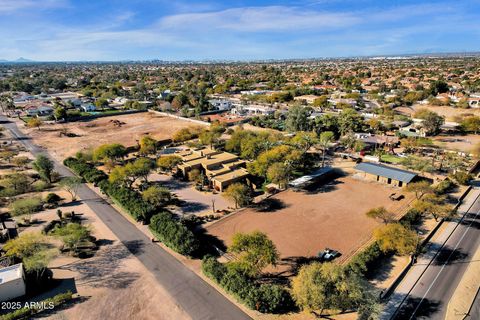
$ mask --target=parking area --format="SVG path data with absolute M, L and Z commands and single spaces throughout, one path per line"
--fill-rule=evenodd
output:
M 149 176 L 149 180 L 153 182 L 161 182 L 161 185 L 166 187 L 173 193 L 177 195 L 179 199 L 184 201 L 184 205 L 179 208 L 182 214 L 194 214 L 198 215 L 209 214 L 213 214 L 213 205 L 216 210 L 224 210 L 229 208 L 233 208 L 233 204 L 226 199 L 219 193 L 205 192 L 201 192 L 195 189 L 192 183 L 180 180 L 169 175 L 154 173 Z
M 343 261 L 353 254 L 356 250 L 371 239 L 373 229 L 380 225 L 380 222 L 366 217 L 365 213 L 372 208 L 383 206 L 394 212 L 399 213 L 406 207 L 413 197 L 399 189 L 372 182 L 361 181 L 350 176 L 336 178 L 323 186 L 307 191 L 296 192 L 289 189 L 270 198 L 267 205 L 257 208 L 249 208 L 227 217 L 207 227 L 208 233 L 220 239 L 228 246 L 234 234 L 238 232 L 248 232 L 259 230 L 266 233 L 275 243 L 282 259 L 287 260 L 302 257 L 310 257 L 315 256 L 322 250 L 327 247 L 340 251 L 342 255 L 338 260 Z M 405 194 L 405 198 L 399 201 L 392 201 L 388 196 L 394 192 Z

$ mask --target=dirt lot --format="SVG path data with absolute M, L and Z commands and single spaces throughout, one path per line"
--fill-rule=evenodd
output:
M 472 150 L 476 144 L 480 143 L 480 135 L 468 134 L 470 135 L 457 135 L 441 136 L 437 136 L 432 138 L 437 145 L 441 146 L 450 150 L 456 150 L 468 153 L 472 152 Z
M 447 106 L 436 106 L 416 104 L 411 107 L 406 107 L 396 108 L 396 110 L 403 114 L 412 115 L 416 111 L 420 109 L 425 108 L 438 114 L 445 117 L 446 121 L 455 121 L 454 119 L 456 116 L 469 115 L 473 114 L 479 116 L 480 114 L 480 109 L 463 109 L 455 108 Z
M 404 208 L 412 198 L 411 194 L 401 201 L 394 202 L 387 197 L 391 194 L 400 190 L 378 184 L 362 181 L 349 176 L 339 178 L 312 192 L 295 192 L 290 190 L 280 193 L 270 199 L 278 208 L 262 212 L 258 209 L 248 208 L 211 225 L 207 229 L 210 234 L 219 238 L 228 246 L 234 233 L 258 230 L 265 232 L 275 243 L 280 253 L 281 258 L 288 261 L 296 257 L 310 257 L 327 247 L 338 250 L 343 254 L 338 261 L 344 261 L 362 245 L 370 240 L 374 227 L 380 226 L 380 222 L 366 217 L 365 212 L 374 207 L 384 206 L 388 209 L 397 212 Z
M 126 146 L 133 146 L 144 134 L 149 134 L 153 137 L 160 140 L 170 138 L 177 130 L 188 127 L 199 126 L 190 122 L 158 115 L 151 113 L 139 113 L 133 114 L 99 118 L 94 120 L 82 122 L 75 122 L 63 124 L 45 124 L 40 130 L 36 129 L 28 129 L 23 124 L 19 126 L 26 134 L 32 137 L 35 143 L 50 150 L 52 155 L 61 160 L 68 156 L 75 154 L 79 150 L 95 147 L 102 144 L 115 142 L 124 144 Z M 70 132 L 78 136 L 72 137 L 59 136 L 62 129 L 66 129 Z M 123 123 L 121 127 L 115 126 L 112 120 L 117 120 Z

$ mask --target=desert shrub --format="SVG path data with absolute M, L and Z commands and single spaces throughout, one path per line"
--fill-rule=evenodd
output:
M 346 267 L 350 271 L 359 274 L 364 275 L 370 268 L 377 261 L 384 256 L 376 242 L 369 246 L 364 250 L 360 252 L 354 256 L 352 258 Z
M 266 313 L 278 313 L 284 311 L 291 310 L 294 304 L 290 294 L 287 289 L 279 285 L 271 284 L 263 284 L 259 285 L 250 277 L 234 264 L 231 264 L 227 266 L 219 262 L 212 256 L 205 256 L 202 262 L 202 270 L 205 275 L 212 279 L 238 300 L 251 309 Z
M 235 296 L 239 300 L 245 303 L 249 308 L 254 309 L 256 304 L 251 302 L 257 297 L 257 291 L 253 282 L 253 281 L 237 268 L 229 267 L 227 268 L 227 271 L 222 280 L 220 284 L 225 290 Z
M 65 225 L 56 225 L 49 233 L 54 236 L 60 238 L 64 244 L 65 247 L 69 250 L 73 250 L 77 245 L 83 241 L 90 239 L 90 229 L 78 223 L 69 223 Z
M 285 311 L 291 310 L 294 305 L 293 300 L 289 292 L 286 288 L 280 285 L 272 284 L 261 284 L 257 289 L 259 293 L 258 297 L 258 301 L 256 301 L 255 306 L 257 310 L 263 313 L 279 313 Z
M 148 222 L 154 211 L 154 207 L 142 199 L 141 195 L 137 192 L 128 188 L 119 186 L 112 184 L 107 180 L 101 180 L 99 184 L 100 189 L 106 194 L 115 202 L 119 205 L 129 214 L 136 220 L 138 221 L 142 220 Z
M 56 204 L 62 200 L 62 198 L 55 193 L 48 193 L 46 197 L 45 198 L 45 203 L 50 204 Z
M 410 226 L 415 225 L 419 223 L 421 218 L 424 215 L 420 211 L 414 208 L 412 208 L 400 219 L 400 223 L 407 227 Z
M 438 195 L 442 195 L 446 193 L 455 187 L 455 183 L 448 179 L 446 179 L 442 181 L 436 186 L 435 185 L 434 192 Z
M 103 171 L 99 170 L 92 164 L 85 162 L 84 160 L 70 157 L 63 161 L 64 165 L 68 167 L 77 175 L 83 178 L 88 182 L 97 184 L 101 181 L 107 179 L 108 177 Z
M 35 197 L 33 198 L 26 198 L 15 200 L 10 206 L 10 211 L 13 216 L 16 216 L 28 214 L 32 214 L 41 210 L 42 208 L 42 201 L 39 197 Z
M 166 245 L 177 252 L 184 255 L 192 255 L 199 247 L 198 241 L 192 231 L 191 231 L 184 225 L 175 219 L 171 213 L 165 211 L 153 216 L 150 223 L 150 229 L 157 238 Z
M 202 269 L 203 273 L 216 282 L 219 283 L 222 281 L 223 277 L 227 271 L 227 268 L 222 263 L 218 262 L 216 258 L 210 255 L 206 255 L 202 260 Z
M 452 174 L 451 173 L 451 177 L 458 183 L 462 185 L 468 185 L 469 181 L 472 179 L 472 175 L 464 171 L 458 171 Z
M 47 182 L 42 180 L 38 180 L 32 184 L 33 190 L 37 192 L 41 192 L 49 188 L 50 186 L 51 185 Z

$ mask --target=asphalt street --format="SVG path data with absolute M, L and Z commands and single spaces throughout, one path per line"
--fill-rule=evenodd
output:
M 86 185 L 82 185 L 78 191 L 78 195 L 112 231 L 129 250 L 134 255 L 138 258 L 141 262 L 155 277 L 161 286 L 165 288 L 182 308 L 194 319 L 250 319 L 250 317 L 211 286 L 158 245 L 151 243 L 150 239 L 114 208 L 105 201 Z M 49 155 L 45 150 L 33 144 L 31 140 L 20 131 L 14 122 L 9 121 L 5 116 L 0 116 L 0 122 L 34 155 L 41 153 Z M 62 176 L 70 176 L 74 175 L 66 167 L 54 160 L 56 169 Z M 160 314 L 158 318 L 165 318 Z
M 402 304 L 392 319 L 444 319 L 447 309 L 448 304 L 470 261 L 480 244 L 480 200 L 478 197 L 458 224 L 442 248 L 437 254 L 413 288 L 409 296 Z

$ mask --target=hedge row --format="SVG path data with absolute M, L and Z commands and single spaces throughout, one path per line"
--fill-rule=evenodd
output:
M 71 157 L 67 157 L 63 162 L 64 165 L 68 167 L 77 175 L 85 179 L 87 182 L 97 184 L 101 181 L 108 179 L 108 176 L 102 171 L 97 169 L 94 165 L 78 159 Z
M 199 247 L 199 243 L 192 231 L 191 231 L 184 225 L 175 219 L 175 217 L 169 212 L 165 211 L 155 215 L 151 219 L 149 227 L 152 232 L 156 237 L 159 240 L 172 249 L 181 254 L 191 256 Z
M 61 305 L 66 302 L 72 300 L 72 294 L 69 290 L 68 292 L 60 294 L 48 299 L 41 301 L 39 304 L 32 307 L 25 307 L 6 314 L 0 316 L 0 320 L 8 320 L 27 319 L 31 319 L 33 315 L 40 313 L 44 310 L 42 306 L 50 307 L 52 304 L 54 308 L 55 307 Z
M 248 308 L 264 313 L 279 313 L 291 310 L 294 305 L 293 300 L 289 292 L 282 286 L 274 284 L 257 284 L 253 279 L 242 273 L 239 269 L 232 267 L 228 267 L 217 261 L 215 257 L 211 256 L 205 256 L 202 261 L 202 270 L 204 274 L 213 280 L 228 292 L 237 298 L 241 302 L 245 304 Z
M 363 275 L 369 270 L 372 270 L 371 266 L 378 262 L 380 258 L 384 257 L 384 253 L 380 249 L 376 241 L 369 246 L 364 250 L 352 257 L 351 261 L 346 265 L 347 269 L 358 274 Z
M 98 185 L 102 191 L 106 194 L 115 202 L 120 206 L 137 221 L 143 221 L 148 222 L 150 218 L 153 214 L 155 210 L 153 206 L 144 201 L 139 193 L 134 190 L 127 188 L 118 186 L 111 183 L 107 180 L 102 180 Z

